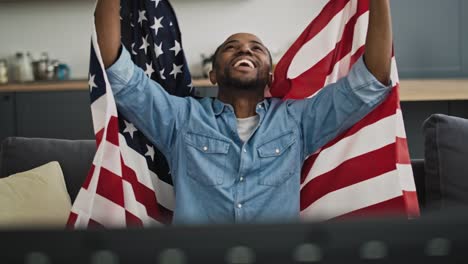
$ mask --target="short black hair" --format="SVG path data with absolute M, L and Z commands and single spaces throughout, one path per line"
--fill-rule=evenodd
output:
M 217 59 L 218 54 L 225 43 L 221 43 L 223 44 L 219 45 L 215 51 L 215 52 L 212 56 L 212 69 L 215 69 L 216 65 Z M 271 53 L 268 48 L 265 47 L 269 56 L 270 64 L 271 69 L 273 66 L 273 61 Z

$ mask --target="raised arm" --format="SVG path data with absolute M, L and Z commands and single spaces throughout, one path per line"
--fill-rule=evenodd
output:
M 364 57 L 365 63 L 370 72 L 383 84 L 388 85 L 390 80 L 392 49 L 392 32 L 390 8 L 389 0 L 369 0 L 370 4 L 370 14 L 368 32 L 366 42 L 366 49 Z
M 100 49 L 104 65 L 107 68 L 113 64 L 117 60 L 119 53 L 121 37 L 120 20 L 120 0 L 98 0 L 97 6 L 95 12 L 95 20 L 98 42 Z

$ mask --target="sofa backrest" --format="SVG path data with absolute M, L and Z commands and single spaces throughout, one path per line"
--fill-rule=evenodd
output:
M 425 136 L 425 189 L 426 201 L 429 207 L 433 209 L 442 209 L 451 206 L 468 206 L 468 119 L 440 114 L 434 114 L 425 121 L 423 128 Z
M 5 139 L 2 143 L 0 151 L 0 178 L 19 172 L 26 171 L 52 161 L 58 161 L 62 169 L 69 194 L 72 201 L 74 201 L 89 171 L 96 148 L 95 140 L 71 140 L 55 139 L 33 138 L 10 137 Z

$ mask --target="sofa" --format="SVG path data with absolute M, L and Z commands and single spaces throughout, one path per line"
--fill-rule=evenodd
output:
M 437 210 L 452 205 L 468 204 L 468 120 L 437 114 L 427 119 L 423 125 L 425 137 L 425 160 L 412 160 L 412 164 L 419 201 L 422 212 L 430 210 Z M 87 174 L 97 146 L 93 140 L 70 140 L 11 137 L 4 140 L 1 145 L 0 156 L 0 178 L 31 169 L 51 161 L 58 161 L 63 172 L 66 187 L 72 203 L 76 197 Z

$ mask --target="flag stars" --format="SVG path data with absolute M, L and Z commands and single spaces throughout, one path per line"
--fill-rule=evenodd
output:
M 163 26 L 161 23 L 161 21 L 162 21 L 164 17 L 158 18 L 155 17 L 154 20 L 154 25 L 150 26 L 152 27 L 149 27 L 155 30 L 155 34 L 157 37 L 158 31 L 159 29 L 164 27 Z
M 154 49 L 156 54 L 156 58 L 157 58 L 161 55 L 164 54 L 162 47 L 163 43 L 162 41 L 159 45 L 156 45 L 156 42 L 154 45 Z
M 132 139 L 133 139 L 134 132 L 138 131 L 136 127 L 131 123 L 124 120 L 125 126 L 125 130 L 124 128 L 123 133 L 129 133 Z
M 143 43 L 141 47 L 138 49 L 144 49 L 145 55 L 147 52 L 147 48 L 151 45 L 148 42 L 148 34 L 146 37 L 142 38 Z
M 162 80 L 166 80 L 166 78 L 164 74 L 165 70 L 164 67 L 160 72 L 160 76 Z
M 138 22 L 140 25 L 141 27 L 144 20 L 148 21 L 147 20 L 146 15 L 145 17 L 146 10 L 142 10 L 140 11 L 139 9 L 138 14 L 139 12 Z
M 181 70 L 183 66 L 184 65 L 179 65 L 173 64 L 173 69 L 170 74 L 171 75 L 175 76 L 174 77 L 175 80 L 177 78 L 177 74 L 180 73 L 182 73 L 182 70 Z
M 152 161 L 154 161 L 154 157 L 155 153 L 154 148 L 153 146 L 146 145 L 147 149 L 147 152 L 143 155 L 150 157 Z
M 95 75 L 91 75 L 90 73 L 89 78 L 88 84 L 89 86 L 90 92 L 92 92 L 93 88 L 97 88 L 98 87 L 95 83 Z
M 151 77 L 151 76 L 155 71 L 152 65 L 152 62 L 149 64 L 146 63 L 146 68 L 145 73 L 150 79 Z
M 151 2 L 155 2 L 155 8 L 157 8 L 159 4 L 162 0 L 151 0 Z
M 192 82 L 191 82 L 186 86 L 190 88 L 189 91 L 190 93 L 192 91 L 194 87 Z
M 137 53 L 134 49 L 135 45 L 135 43 L 132 43 L 131 48 L 131 52 L 133 55 L 137 55 Z
M 182 50 L 180 44 L 176 39 L 175 42 L 174 47 L 169 50 L 173 50 L 175 52 L 175 56 L 177 56 L 180 51 Z

